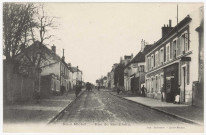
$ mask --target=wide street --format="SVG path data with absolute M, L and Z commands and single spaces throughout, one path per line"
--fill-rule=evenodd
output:
M 86 123 L 93 124 L 98 124 L 102 125 L 102 123 L 107 124 L 107 123 L 128 125 L 139 124 L 162 125 L 169 124 L 182 125 L 187 123 L 185 123 L 176 119 L 165 114 L 140 105 L 126 100 L 113 95 L 111 95 L 109 91 L 104 89 L 105 90 L 101 89 L 100 91 L 94 90 L 90 92 L 85 91 L 75 102 L 75 103 L 64 112 L 63 116 L 58 119 L 55 123 L 57 124 L 70 125 L 73 123 L 77 123 L 82 124 Z

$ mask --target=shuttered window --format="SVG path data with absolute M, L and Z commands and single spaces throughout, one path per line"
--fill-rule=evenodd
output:
M 160 54 L 160 65 L 163 65 L 164 59 L 164 49 L 163 47 L 160 51 L 159 56 Z
M 171 45 L 167 44 L 166 49 L 166 61 L 168 62 L 170 58 L 170 46 Z
M 177 55 L 177 49 L 176 51 L 177 41 L 175 39 L 173 42 L 173 59 L 175 59 Z
M 173 45 L 174 44 L 170 43 L 170 60 L 174 59 L 173 58 Z
M 185 33 L 185 47 L 187 52 L 189 50 L 189 46 L 188 39 L 189 41 L 188 37 L 188 33 Z
M 180 44 L 181 40 L 180 42 L 181 38 L 178 38 L 177 41 L 177 56 L 179 56 L 181 51 L 181 47 Z

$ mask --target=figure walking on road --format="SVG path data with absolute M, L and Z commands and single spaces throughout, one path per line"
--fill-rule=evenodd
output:
M 145 89 L 144 84 L 141 89 L 142 95 L 144 97 L 145 97 L 145 93 L 146 87 Z

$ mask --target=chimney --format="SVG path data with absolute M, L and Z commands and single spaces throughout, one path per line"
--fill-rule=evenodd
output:
M 67 67 L 71 67 L 71 63 L 66 64 L 69 66 Z
M 172 23 L 170 19 L 169 21 L 169 26 L 167 23 L 167 27 L 164 23 L 164 26 L 162 28 L 162 37 L 163 37 L 169 33 L 173 28 L 171 23 Z
M 121 56 L 120 58 L 120 62 L 122 62 L 123 58 Z
M 172 20 L 169 20 L 169 27 L 172 27 Z
M 131 53 L 131 59 L 133 59 L 133 53 Z
M 56 53 L 56 46 L 53 45 L 51 48 L 54 53 Z
M 65 61 L 64 53 L 64 49 L 63 48 L 63 53 L 62 60 Z

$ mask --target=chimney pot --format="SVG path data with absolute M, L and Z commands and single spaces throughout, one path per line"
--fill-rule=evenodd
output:
M 54 53 L 56 53 L 56 46 L 53 45 L 51 48 Z
M 172 20 L 169 20 L 169 27 L 172 27 Z

